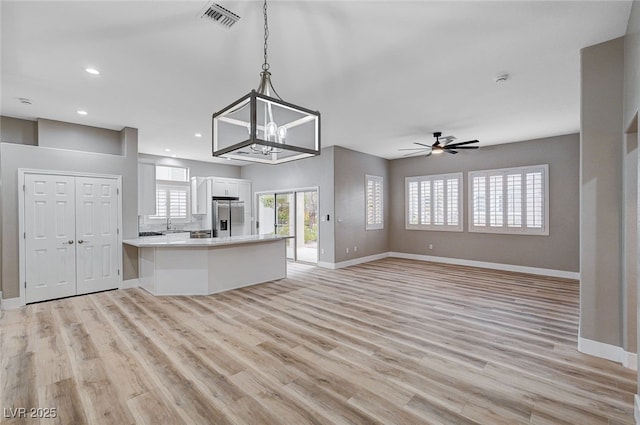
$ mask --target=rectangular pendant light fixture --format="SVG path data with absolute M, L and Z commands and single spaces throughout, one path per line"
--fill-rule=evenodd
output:
M 320 155 L 320 113 L 284 101 L 273 88 L 267 55 L 268 40 L 267 1 L 264 0 L 263 8 L 264 20 L 264 60 L 259 87 L 212 116 L 212 144 L 213 156 L 267 164 L 277 164 Z
M 276 164 L 320 155 L 320 113 L 253 91 L 220 111 L 213 114 L 212 126 L 213 144 L 213 156 L 270 164 Z

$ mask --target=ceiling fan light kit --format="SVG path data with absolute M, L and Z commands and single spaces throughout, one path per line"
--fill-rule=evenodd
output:
M 431 145 L 425 144 L 418 142 L 414 142 L 414 144 L 421 146 L 417 148 L 412 148 L 398 149 L 401 151 L 413 151 L 403 156 L 425 155 L 423 156 L 428 157 L 434 154 L 440 154 L 444 152 L 451 154 L 458 154 L 457 150 L 464 149 L 479 149 L 478 145 L 470 146 L 479 142 L 478 140 L 474 140 L 463 142 L 453 142 L 457 139 L 453 136 L 445 136 L 443 137 L 441 132 L 434 132 L 433 135 L 437 140 Z
M 273 87 L 267 59 L 267 40 L 269 35 L 267 20 L 267 4 L 266 0 L 263 7 L 264 15 L 264 58 L 259 87 L 223 109 L 213 114 L 212 118 L 213 156 L 267 164 L 277 164 L 320 155 L 320 113 L 282 100 Z

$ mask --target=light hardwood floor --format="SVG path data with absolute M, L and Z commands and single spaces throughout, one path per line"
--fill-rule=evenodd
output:
M 287 279 L 212 296 L 196 297 L 154 297 L 139 289 L 113 291 L 37 304 L 0 314 L 0 407 L 57 408 L 58 418 L 38 421 L 1 418 L 2 423 L 122 424 L 440 424 L 541 425 L 632 424 L 636 373 L 616 364 L 577 353 L 578 285 L 575 281 L 395 259 L 387 259 L 336 271 L 292 264 Z

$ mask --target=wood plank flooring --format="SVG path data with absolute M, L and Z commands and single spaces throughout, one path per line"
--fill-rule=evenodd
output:
M 576 349 L 579 287 L 576 281 L 396 259 L 387 259 L 339 270 L 329 270 L 290 263 L 288 279 L 211 296 L 199 297 L 155 297 L 139 289 L 113 291 L 43 303 L 0 313 L 0 423 L 13 424 L 254 424 L 371 424 L 540 425 L 633 424 L 633 396 L 636 391 L 636 373 L 614 363 L 580 354 Z M 9 418 L 10 408 L 57 408 L 56 419 Z

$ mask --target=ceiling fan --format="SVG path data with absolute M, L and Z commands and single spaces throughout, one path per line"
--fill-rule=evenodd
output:
M 401 151 L 413 151 L 403 156 L 421 155 L 423 154 L 428 157 L 432 154 L 438 154 L 445 152 L 452 154 L 457 154 L 459 149 L 478 149 L 480 146 L 469 146 L 480 141 L 474 140 L 462 142 L 454 142 L 456 138 L 453 136 L 445 136 L 443 137 L 441 132 L 434 132 L 433 135 L 437 140 L 431 145 L 425 144 L 418 142 L 413 143 L 422 147 L 416 148 L 410 148 L 398 149 Z

